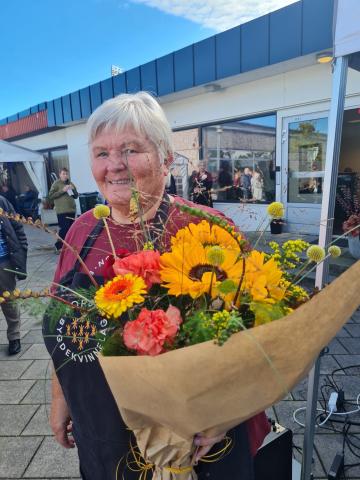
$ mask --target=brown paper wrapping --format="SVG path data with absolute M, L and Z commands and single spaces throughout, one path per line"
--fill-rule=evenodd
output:
M 153 480 L 183 480 L 196 479 L 195 473 L 174 474 L 161 467 L 168 466 L 188 466 L 193 452 L 192 439 L 195 434 L 201 432 L 211 436 L 215 433 L 223 432 L 239 424 L 282 399 L 308 372 L 319 353 L 331 340 L 360 304 L 360 260 L 308 302 L 289 315 L 277 321 L 235 334 L 221 347 L 211 341 L 169 352 L 158 356 L 100 357 L 100 363 L 124 421 L 135 433 L 140 450 L 145 460 L 157 465 Z

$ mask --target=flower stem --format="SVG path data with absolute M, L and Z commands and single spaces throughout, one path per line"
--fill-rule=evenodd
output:
M 296 282 L 291 285 L 295 286 L 298 285 L 301 281 L 319 265 L 322 263 L 332 255 L 329 254 L 327 255 L 326 255 L 322 261 L 314 264 L 312 268 L 309 270 L 303 275 Z M 307 262 L 306 266 L 311 262 Z
M 82 266 L 86 274 L 89 276 L 90 280 L 97 289 L 99 286 L 93 276 L 75 248 L 73 247 L 60 237 L 58 233 L 50 229 L 40 221 L 33 222 L 31 218 L 27 220 L 25 217 L 20 217 L 19 215 L 15 215 L 11 213 L 10 214 L 0 209 L 0 216 L 5 216 L 5 217 L 18 222 L 27 224 L 41 229 L 47 233 L 49 233 L 52 235 L 70 250 L 74 253 L 77 259 Z
M 348 236 L 348 234 L 355 230 L 360 228 L 360 224 L 359 224 L 347 231 L 345 233 L 338 237 L 327 245 L 330 246 L 335 243 L 339 240 L 347 236 Z
M 236 307 L 236 303 L 238 299 L 241 289 L 245 274 L 245 268 L 246 266 L 245 257 L 242 257 L 242 274 L 239 283 L 234 299 L 234 304 Z
M 61 240 L 64 245 L 74 253 L 77 258 L 77 259 L 83 268 L 86 274 L 89 276 L 90 280 L 95 287 L 98 288 L 99 286 L 95 279 L 88 268 L 76 249 L 77 248 L 73 247 L 63 239 L 57 234 L 55 235 Z
M 271 221 L 269 221 L 265 227 L 266 228 L 263 228 L 258 238 L 253 246 L 253 249 L 255 249 L 257 245 L 263 236 L 265 232 L 269 225 L 270 225 Z
M 112 251 L 112 253 L 115 261 L 117 258 L 115 248 L 113 243 L 108 224 L 107 219 L 103 217 L 103 220 L 104 224 L 108 237 Z

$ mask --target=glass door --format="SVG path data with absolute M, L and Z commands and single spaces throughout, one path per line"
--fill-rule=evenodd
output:
M 324 177 L 326 154 L 328 122 L 327 112 L 317 114 L 289 117 L 284 119 L 282 133 L 282 202 L 286 205 L 288 229 L 292 231 L 297 231 L 315 234 L 319 232 L 322 191 Z

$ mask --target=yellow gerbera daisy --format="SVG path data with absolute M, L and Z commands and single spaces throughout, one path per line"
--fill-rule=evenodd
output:
M 137 303 L 142 303 L 144 299 L 143 295 L 146 294 L 146 286 L 144 281 L 141 277 L 128 273 L 130 274 L 120 275 L 108 282 L 95 293 L 95 302 L 100 311 L 107 316 L 112 316 L 116 318 Z
M 224 249 L 224 259 L 221 265 L 217 266 L 210 264 L 208 257 L 208 251 L 213 245 L 205 247 L 196 239 L 189 236 L 184 244 L 180 241 L 172 246 L 171 252 L 163 254 L 160 258 L 160 262 L 161 266 L 160 275 L 165 287 L 169 289 L 169 294 L 177 296 L 189 294 L 194 299 L 210 291 L 210 283 L 211 285 L 212 295 L 215 295 L 214 287 L 219 283 L 227 279 L 232 279 L 237 282 L 240 277 L 242 272 L 242 263 L 238 260 L 239 250 L 229 249 Z
M 265 253 L 253 250 L 246 261 L 245 288 L 249 290 L 256 301 L 264 301 L 269 302 L 280 301 L 284 296 L 287 288 L 281 283 L 283 275 L 283 272 L 278 267 L 276 261 L 272 258 L 265 263 Z
M 172 237 L 172 246 L 191 242 L 196 239 L 202 246 L 219 246 L 223 248 L 234 250 L 239 253 L 240 252 L 240 248 L 237 242 L 230 233 L 216 225 L 212 225 L 205 220 L 204 220 L 197 224 L 192 223 L 178 231 L 175 237 Z

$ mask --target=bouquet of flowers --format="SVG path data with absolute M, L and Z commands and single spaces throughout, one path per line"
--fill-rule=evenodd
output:
M 43 292 L 4 292 L 0 302 L 17 298 L 50 296 L 53 300 L 49 313 L 54 324 L 69 310 L 77 308 L 76 332 L 69 327 L 67 333 L 82 350 L 97 333 L 91 326 L 95 315 L 106 318 L 108 327 L 99 361 L 125 423 L 135 434 L 138 450 L 131 446 L 133 460 L 139 472 L 152 471 L 155 480 L 183 480 L 196 479 L 192 461 L 196 448 L 193 443 L 194 435 L 201 432 L 210 438 L 243 422 L 282 398 L 308 371 L 317 355 L 347 320 L 360 303 L 358 295 L 360 264 L 356 264 L 328 287 L 312 298 L 299 284 L 306 273 L 329 256 L 337 256 L 341 253 L 339 247 L 331 246 L 326 253 L 321 247 L 298 240 L 285 242 L 281 247 L 274 241 L 266 254 L 251 246 L 232 225 L 222 218 L 180 203 L 178 209 L 199 220 L 179 230 L 171 239 L 171 244 L 167 251 L 156 250 L 151 242 L 145 243 L 144 248 L 134 253 L 113 251 L 112 263 L 105 267 L 108 279 L 104 285 L 71 292 L 86 300 L 77 307 L 48 290 Z M 95 217 L 103 221 L 111 242 L 107 221 L 110 211 L 107 206 L 99 205 L 93 211 Z M 278 218 L 283 205 L 275 202 L 267 208 L 271 218 Z M 300 255 L 306 251 L 306 262 Z

